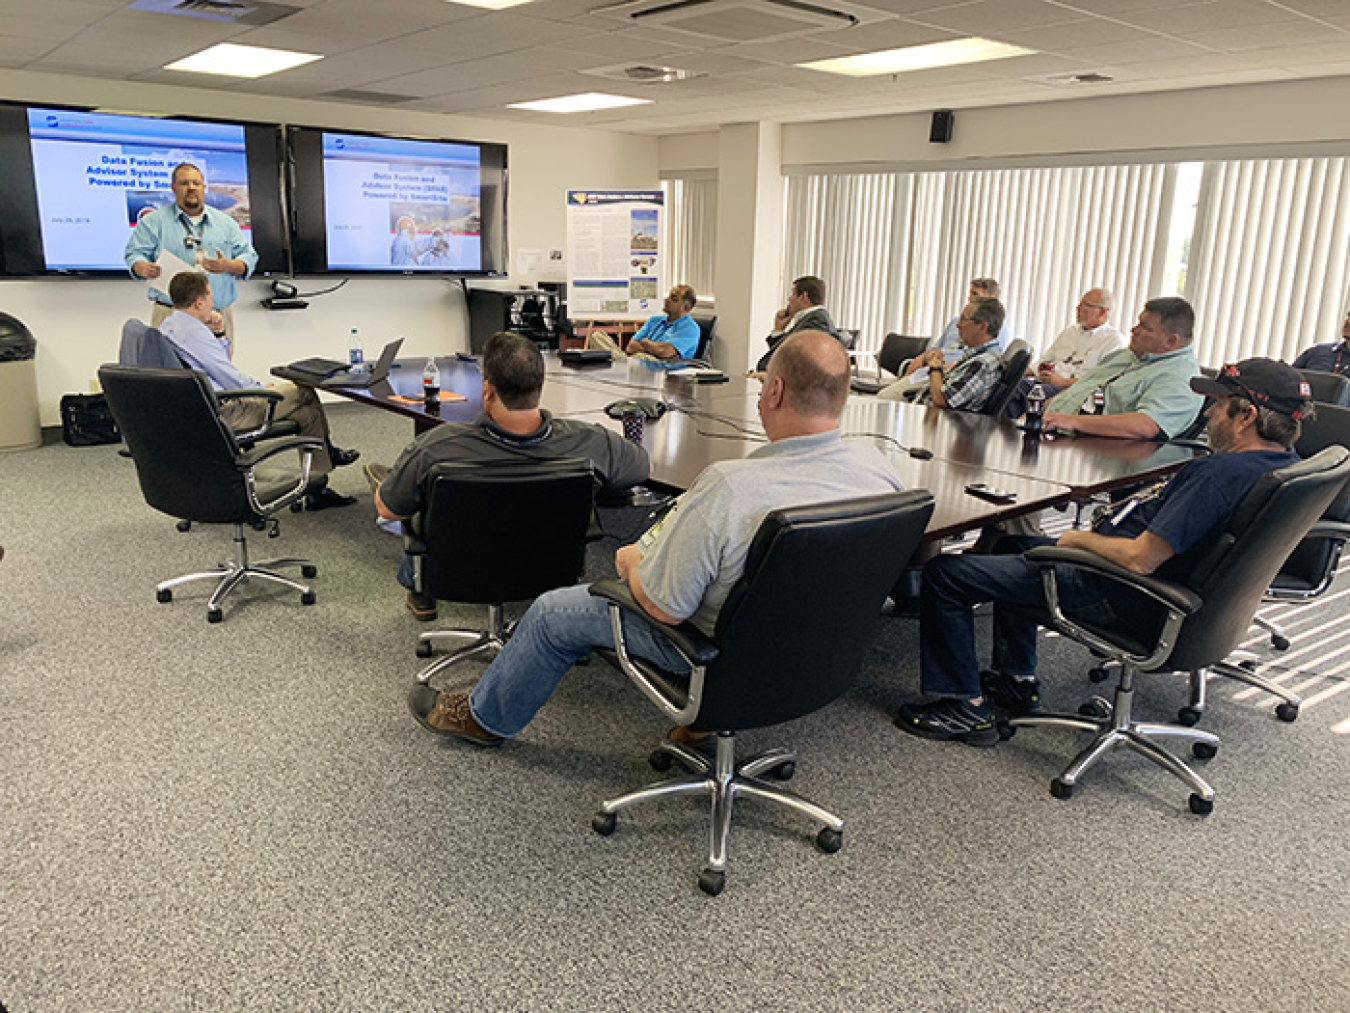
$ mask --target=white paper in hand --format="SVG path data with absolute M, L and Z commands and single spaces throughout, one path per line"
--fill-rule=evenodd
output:
M 161 269 L 160 275 L 156 278 L 147 280 L 147 286 L 167 296 L 170 283 L 173 277 L 185 272 L 199 272 L 195 266 L 186 262 L 168 250 L 163 250 L 155 262 Z

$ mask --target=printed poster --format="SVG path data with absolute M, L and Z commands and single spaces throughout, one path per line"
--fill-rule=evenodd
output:
M 661 243 L 664 194 L 660 191 L 594 191 L 572 190 L 567 192 L 567 243 L 568 311 L 573 320 L 644 320 L 660 311 L 667 286 L 663 282 L 665 267 Z

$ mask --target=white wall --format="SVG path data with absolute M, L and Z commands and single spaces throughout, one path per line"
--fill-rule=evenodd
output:
M 650 189 L 657 184 L 658 142 L 656 138 L 563 127 L 545 127 L 472 118 L 284 99 L 239 93 L 0 71 L 0 98 L 17 101 L 96 106 L 152 113 L 172 113 L 501 142 L 509 144 L 508 239 L 512 254 L 522 248 L 563 248 L 565 240 L 564 190 L 569 189 Z M 360 327 L 370 355 L 388 338 L 405 334 L 404 352 L 413 355 L 468 349 L 467 324 L 458 284 L 430 278 L 353 278 L 341 291 L 315 299 L 304 311 L 266 311 L 258 303 L 268 292 L 266 280 L 243 282 L 236 310 L 236 363 L 249 374 L 263 379 L 272 365 L 312 355 L 345 356 L 349 328 Z M 143 289 L 129 277 L 125 280 L 6 280 L 0 283 L 0 308 L 24 321 L 39 343 L 37 371 L 42 424 L 57 425 L 59 396 L 86 389 L 99 364 L 115 358 L 121 323 L 129 316 L 149 317 Z M 299 280 L 303 292 L 335 284 L 335 277 L 306 277 Z M 534 278 L 509 279 L 512 285 L 532 282 Z

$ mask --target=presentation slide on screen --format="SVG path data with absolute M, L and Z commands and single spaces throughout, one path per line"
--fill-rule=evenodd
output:
M 200 167 L 207 181 L 207 204 L 231 215 L 246 232 L 251 226 L 243 127 L 233 125 L 188 122 L 51 109 L 29 108 L 28 123 L 46 267 L 59 270 L 125 269 L 124 248 L 138 218 L 164 203 L 174 203 L 170 176 L 175 166 L 187 161 Z
M 481 161 L 478 146 L 471 145 L 355 135 L 324 133 L 322 139 L 328 268 L 338 270 L 476 271 L 482 268 L 481 209 Z

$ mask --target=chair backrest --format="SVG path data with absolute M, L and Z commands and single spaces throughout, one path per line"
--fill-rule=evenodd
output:
M 894 332 L 888 333 L 878 354 L 877 361 L 880 368 L 894 374 L 898 374 L 904 363 L 927 349 L 930 338 L 904 335 Z
M 772 511 L 760 525 L 748 555 L 746 569 L 720 612 L 714 638 L 721 651 L 708 672 L 695 729 L 733 730 L 776 724 L 819 709 L 849 689 L 873 636 L 884 600 L 918 545 L 933 510 L 933 497 L 925 489 L 906 492 Z
M 693 358 L 708 361 L 712 343 L 716 335 L 717 315 L 699 315 L 695 313 L 690 314 L 699 328 L 699 341 Z
M 129 319 L 123 325 L 117 363 L 124 365 L 182 369 L 186 367 L 173 345 L 161 331 L 137 319 Z
M 1327 404 L 1343 407 L 1350 407 L 1350 379 L 1338 373 L 1301 369 L 1300 373 L 1311 387 L 1313 400 L 1320 404 Z
M 1309 590 L 1326 582 L 1340 559 L 1340 542 L 1324 538 L 1308 538 L 1300 543 L 1281 567 L 1273 586 Z M 1327 404 L 1317 404 L 1314 418 L 1303 421 L 1301 437 L 1294 447 L 1305 460 L 1330 447 L 1341 446 L 1350 447 L 1350 409 Z M 1322 515 L 1322 519 L 1344 523 L 1350 522 L 1350 482 L 1333 499 Z
M 1309 459 L 1262 476 L 1239 505 L 1211 550 L 1193 572 L 1192 588 L 1202 597 L 1203 607 L 1183 625 L 1166 667 L 1178 670 L 1197 670 L 1226 658 L 1242 641 L 1269 586 L 1289 554 L 1350 479 L 1350 451 L 1343 447 L 1330 447 Z
M 1003 370 L 999 380 L 984 403 L 979 409 L 979 413 L 996 417 L 1002 413 L 1018 383 L 1025 374 L 1031 355 L 1031 349 L 1024 340 L 1018 339 L 1012 341 L 1002 355 Z
M 490 463 L 441 463 L 431 467 L 424 485 L 426 505 L 419 526 L 429 557 L 426 591 L 440 600 L 487 604 L 526 600 L 552 589 L 577 583 L 584 565 L 587 536 L 593 512 L 594 480 L 590 461 L 578 459 Z
M 860 329 L 842 328 L 837 328 L 837 337 L 845 349 L 851 351 L 855 349 L 861 334 Z
M 143 495 L 150 506 L 177 518 L 214 523 L 239 523 L 255 518 L 248 500 L 244 477 L 237 466 L 238 445 L 228 426 L 221 420 L 216 397 L 204 373 L 188 369 L 105 365 L 97 371 L 111 411 L 136 466 Z

